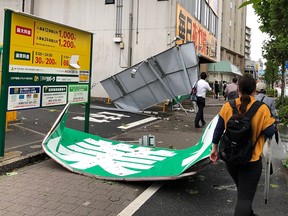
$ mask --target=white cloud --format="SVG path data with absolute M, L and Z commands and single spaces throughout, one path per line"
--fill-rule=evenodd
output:
M 262 51 L 263 41 L 268 38 L 268 35 L 264 33 L 261 32 L 259 28 L 260 24 L 259 24 L 257 15 L 254 14 L 254 10 L 250 4 L 248 7 L 247 5 L 247 14 L 246 25 L 251 28 L 251 55 L 250 55 L 252 60 L 257 61 L 259 60 L 259 58 L 263 59 L 262 55 Z M 263 62 L 267 62 L 265 60 L 265 58 Z

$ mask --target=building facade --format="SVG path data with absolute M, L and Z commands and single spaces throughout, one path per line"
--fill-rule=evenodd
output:
M 222 5 L 222 19 L 221 42 L 221 57 L 220 55 L 221 60 L 227 60 L 238 67 L 242 73 L 244 73 L 245 61 L 245 48 L 246 26 L 246 7 L 239 9 L 239 7 L 245 0 L 223 0 Z
M 251 28 L 250 28 L 246 26 L 245 45 L 245 64 L 244 73 L 249 74 L 255 79 L 258 80 L 260 75 L 263 75 L 264 72 L 263 67 L 263 63 L 261 59 L 261 58 L 257 61 L 251 60 L 250 56 L 251 52 Z
M 250 58 L 251 50 L 251 28 L 247 26 L 245 28 L 245 60 L 248 60 L 252 58 Z
M 251 52 L 251 28 L 247 26 L 246 25 L 245 38 L 245 62 L 244 73 L 252 75 L 255 79 L 256 77 L 256 67 L 255 69 L 256 62 L 251 60 L 250 56 Z
M 200 61 L 201 63 L 214 62 L 218 61 L 220 56 L 220 49 L 218 40 L 219 28 L 219 21 L 218 17 L 219 13 L 218 0 L 142 0 L 105 0 L 101 1 L 89 0 L 9 0 L 3 2 L 7 8 L 21 11 L 46 19 L 88 31 L 93 33 L 92 74 L 92 84 L 91 97 L 107 97 L 107 94 L 99 82 L 102 80 L 165 50 L 177 44 L 189 41 L 194 41 Z

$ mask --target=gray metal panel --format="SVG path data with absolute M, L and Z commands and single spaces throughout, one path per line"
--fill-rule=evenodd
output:
M 136 111 L 142 111 L 156 104 L 179 95 L 189 94 L 193 85 L 196 81 L 198 77 L 198 57 L 196 53 L 194 43 L 188 43 L 173 47 L 142 62 L 120 72 L 100 82 L 110 97 L 117 107 L 127 110 Z

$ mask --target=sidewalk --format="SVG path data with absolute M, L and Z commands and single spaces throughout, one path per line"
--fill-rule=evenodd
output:
M 153 182 L 121 182 L 105 181 L 72 173 L 47 157 L 39 147 L 39 144 L 45 135 L 45 131 L 50 130 L 48 122 L 43 124 L 39 121 L 35 127 L 35 131 L 22 131 L 18 128 L 8 132 L 10 141 L 14 139 L 19 148 L 28 148 L 34 150 L 33 152 L 27 151 L 21 151 L 25 155 L 20 155 L 20 151 L 10 145 L 10 149 L 0 163 L 0 170 L 2 174 L 0 181 L 0 188 L 2 188 L 2 193 L 0 197 L 0 215 L 67 215 L 71 216 L 76 215 L 105 215 L 110 216 L 118 214 L 143 192 Z M 200 137 L 204 129 L 194 129 L 194 123 L 195 113 L 188 113 L 187 115 L 182 111 L 173 111 L 171 117 L 160 120 L 116 136 L 112 138 L 116 140 L 133 141 L 137 141 L 142 135 L 153 134 L 156 138 L 156 146 L 159 147 L 183 149 L 196 144 Z M 288 210 L 287 188 L 288 176 L 287 170 L 282 169 L 280 161 L 286 156 L 281 150 L 281 148 L 278 144 L 276 162 L 274 168 L 275 172 L 272 183 L 278 188 L 271 188 L 269 206 L 263 210 L 260 215 L 269 215 L 274 212 L 279 215 L 272 207 L 279 205 L 282 213 L 286 209 Z M 218 113 L 220 108 L 224 101 L 207 98 L 204 113 L 205 119 L 207 123 Z M 193 204 L 199 208 L 199 213 L 206 213 L 205 206 L 201 207 L 202 203 L 208 198 L 199 195 L 199 198 Z M 212 175 L 209 179 L 213 180 L 213 166 L 206 166 L 203 174 Z M 256 201 L 256 206 L 262 206 L 262 185 L 260 185 L 260 193 Z M 219 174 L 216 179 L 219 182 L 227 182 L 227 177 Z M 58 112 L 51 112 L 49 118 L 56 119 Z M 223 196 L 220 200 L 227 202 L 231 198 Z M 232 211 L 233 204 L 227 205 L 228 211 Z M 185 108 L 189 108 L 189 102 L 183 103 Z M 223 172 L 223 166 L 218 166 L 219 172 Z M 216 191 L 210 186 L 204 186 L 208 189 Z M 205 184 L 212 185 L 216 184 L 207 181 Z M 38 163 L 28 166 L 24 166 L 37 161 Z M 204 187 L 203 182 L 199 185 Z M 14 169 L 18 167 L 24 167 L 19 169 Z M 194 184 L 188 180 L 187 183 Z M 212 215 L 212 208 L 210 214 L 206 215 Z M 37 134 L 33 133 L 37 130 Z M 209 199 L 209 191 L 207 193 Z M 20 138 L 18 133 L 21 133 Z

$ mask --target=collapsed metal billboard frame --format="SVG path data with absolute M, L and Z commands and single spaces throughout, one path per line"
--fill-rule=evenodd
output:
M 101 81 L 101 83 L 104 88 L 117 108 L 133 112 L 137 112 L 142 111 L 154 105 L 162 102 L 167 99 L 173 99 L 177 101 L 176 97 L 180 95 L 185 95 L 190 93 L 193 85 L 197 81 L 199 73 L 199 59 L 196 52 L 194 42 L 190 42 L 181 45 L 177 45 L 163 52 L 149 58 L 108 78 Z

